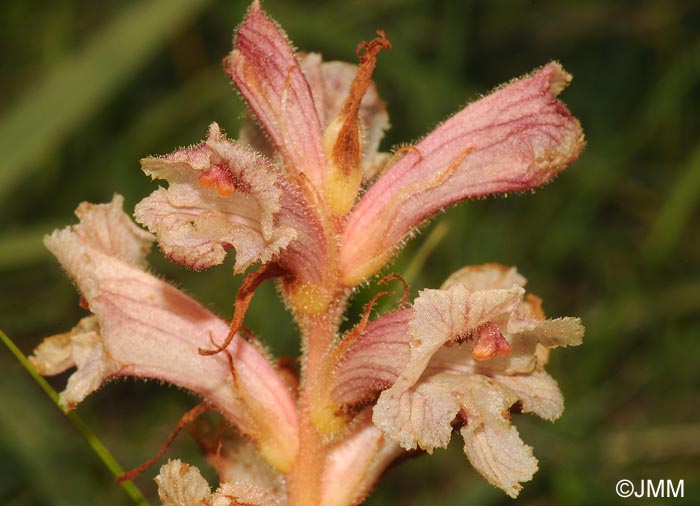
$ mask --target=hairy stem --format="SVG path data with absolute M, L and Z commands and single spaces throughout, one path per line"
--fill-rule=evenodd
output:
M 289 506 L 304 506 L 321 503 L 321 481 L 328 447 L 312 422 L 312 409 L 319 397 L 319 390 L 327 386 L 322 384 L 323 361 L 328 351 L 336 339 L 342 315 L 347 304 L 347 293 L 343 290 L 338 290 L 326 312 L 319 315 L 296 315 L 303 338 L 302 369 L 302 379 L 299 404 L 300 427 L 299 436 L 299 451 L 296 461 L 287 476 Z

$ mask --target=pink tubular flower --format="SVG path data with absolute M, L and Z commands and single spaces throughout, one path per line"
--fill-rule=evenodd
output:
M 572 79 L 558 63 L 551 63 L 529 75 L 510 83 L 451 117 L 386 170 L 355 207 L 344 231 L 340 263 L 343 280 L 352 285 L 362 281 L 382 267 L 393 255 L 400 242 L 418 225 L 446 206 L 467 198 L 532 188 L 545 184 L 578 157 L 584 145 L 582 132 L 578 122 L 556 97 Z
M 201 144 L 142 160 L 143 171 L 167 183 L 136 205 L 135 218 L 151 232 L 140 229 L 123 213 L 121 196 L 104 205 L 81 204 L 77 212 L 81 223 L 47 236 L 45 243 L 73 280 L 93 315 L 82 319 L 72 331 L 45 339 L 30 359 L 42 374 L 55 374 L 76 366 L 60 401 L 71 409 L 111 377 L 132 376 L 162 380 L 191 390 L 225 418 L 218 430 L 193 429 L 209 462 L 218 472 L 222 484 L 214 493 L 197 469 L 174 459 L 163 466 L 156 480 L 164 506 L 232 505 L 347 506 L 361 503 L 387 467 L 408 450 L 445 447 L 458 426 L 469 462 L 492 484 L 514 498 L 537 469 L 537 461 L 510 421 L 511 411 L 523 411 L 554 421 L 563 411 L 563 398 L 554 379 L 544 371 L 551 348 L 580 344 L 584 330 L 578 318 L 545 319 L 538 299 L 524 293 L 525 280 L 514 269 L 492 264 L 460 269 L 438 290 L 422 290 L 414 302 L 370 320 L 371 304 L 355 327 L 340 338 L 340 326 L 352 289 L 384 268 L 412 232 L 446 206 L 473 197 L 535 188 L 546 183 L 577 158 L 585 144 L 579 123 L 556 97 L 572 79 L 558 63 L 551 63 L 465 107 L 416 144 L 391 155 L 378 151 L 389 117 L 371 79 L 379 52 L 392 47 L 384 34 L 358 47 L 359 65 L 323 61 L 318 54 L 297 55 L 281 29 L 254 1 L 223 64 L 257 121 L 246 122 L 238 140 L 229 139 L 214 122 Z M 261 267 L 244 278 L 231 322 L 225 322 L 169 284 L 147 272 L 145 258 L 154 240 L 168 258 L 196 271 L 222 263 L 228 250 L 235 250 L 235 274 L 260 263 Z M 301 374 L 275 365 L 242 325 L 247 306 L 260 283 L 273 277 L 301 332 Z
M 79 369 L 69 378 L 68 387 L 61 395 L 61 403 L 72 408 L 111 377 L 134 376 L 163 380 L 191 390 L 204 398 L 249 437 L 260 444 L 261 452 L 282 469 L 288 467 L 295 456 L 298 444 L 296 436 L 298 421 L 294 403 L 286 387 L 267 359 L 252 345 L 237 335 L 225 352 L 231 357 L 237 381 L 231 379 L 232 372 L 225 354 L 205 358 L 198 353 L 198 348 L 209 346 L 227 334 L 228 325 L 174 287 L 145 272 L 145 258 L 153 238 L 135 225 L 122 210 L 122 198 L 117 196 L 110 204 L 99 205 L 81 204 L 77 212 L 81 224 L 55 232 L 46 238 L 46 244 L 76 284 L 94 316 L 83 319 L 72 331 L 49 338 L 38 347 L 31 361 L 42 374 L 57 374 L 74 365 Z

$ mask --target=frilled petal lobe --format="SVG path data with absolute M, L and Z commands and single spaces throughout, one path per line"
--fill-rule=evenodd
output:
M 534 414 L 546 420 L 553 421 L 560 417 L 564 408 L 564 399 L 556 381 L 546 372 L 538 368 L 529 374 L 517 374 L 513 375 L 497 374 L 493 376 L 497 383 L 511 391 L 519 400 L 523 412 Z
M 35 369 L 42 375 L 53 375 L 58 374 L 72 367 L 77 367 L 77 371 L 70 376 L 66 388 L 60 395 L 60 402 L 67 407 L 72 407 L 76 405 L 101 386 L 105 379 L 117 374 L 120 367 L 105 350 L 99 331 L 99 325 L 96 317 L 85 317 L 69 332 L 53 336 L 46 339 L 38 346 L 30 360 Z
M 72 365 L 79 366 L 61 396 L 63 404 L 72 407 L 112 376 L 132 376 L 160 379 L 188 389 L 202 396 L 259 445 L 260 450 L 273 465 L 283 468 L 293 459 L 297 449 L 297 422 L 295 405 L 280 376 L 254 346 L 237 335 L 226 350 L 232 360 L 236 382 L 226 354 L 203 356 L 197 351 L 222 341 L 229 329 L 227 324 L 180 291 L 142 269 L 152 237 L 137 227 L 121 210 L 122 198 L 116 195 L 112 203 L 101 205 L 81 204 L 76 213 L 82 220 L 79 224 L 53 233 L 45 238 L 45 243 L 77 285 L 96 318 L 85 318 L 70 334 L 51 338 L 38 348 L 33 360 L 40 370 L 53 374 Z
M 446 206 L 470 197 L 534 188 L 547 182 L 577 158 L 585 144 L 580 124 L 555 97 L 572 79 L 558 63 L 551 63 L 525 77 L 517 80 L 468 106 L 442 124 L 388 169 L 367 192 L 353 210 L 343 236 L 340 263 L 343 279 L 347 285 L 355 285 L 380 269 L 391 257 L 404 238 L 418 225 Z
M 152 177 L 169 181 L 168 189 L 161 188 L 138 204 L 135 211 L 136 219 L 158 236 L 159 245 L 165 254 L 175 261 L 196 270 L 204 269 L 223 262 L 228 247 L 236 248 L 235 272 L 241 272 L 254 262 L 266 263 L 279 254 L 297 235 L 295 228 L 287 224 L 281 224 L 278 215 L 281 207 L 283 176 L 265 160 L 249 148 L 227 139 L 221 132 L 217 124 L 213 123 L 210 127 L 207 140 L 195 147 L 182 149 L 162 158 L 147 158 L 141 161 L 144 171 Z
M 259 2 L 255 1 L 250 8 L 246 18 L 238 29 L 234 42 L 234 50 L 224 61 L 224 67 L 241 93 L 280 154 L 287 169 L 292 174 L 303 173 L 319 188 L 325 164 L 322 143 L 321 128 L 310 88 L 297 60 L 292 47 L 283 31 L 260 7 Z
M 207 506 L 211 505 L 211 490 L 209 485 L 196 467 L 192 467 L 178 460 L 173 460 L 162 466 L 159 474 L 155 478 L 158 488 L 158 493 L 163 506 Z
M 461 386 L 460 400 L 465 416 L 465 424 L 460 431 L 464 441 L 464 451 L 470 462 L 491 484 L 502 489 L 511 497 L 516 497 L 521 489 L 520 482 L 529 481 L 538 469 L 537 461 L 532 453 L 532 449 L 521 440 L 517 430 L 510 422 L 507 414 L 510 407 L 516 400 L 508 391 L 497 387 L 486 377 L 476 375 L 468 377 Z
M 520 482 L 529 480 L 538 467 L 530 449 L 521 441 L 515 428 L 510 425 L 509 408 L 519 401 L 523 411 L 533 413 L 549 420 L 555 420 L 563 410 L 563 399 L 556 382 L 543 370 L 545 351 L 553 347 L 580 344 L 584 327 L 574 318 L 545 320 L 537 303 L 530 298 L 523 300 L 525 280 L 515 270 L 492 264 L 482 266 L 466 268 L 452 275 L 441 290 L 423 290 L 415 301 L 412 316 L 407 329 L 409 336 L 409 359 L 392 387 L 382 392 L 374 409 L 373 422 L 389 437 L 405 448 L 421 448 L 431 452 L 434 447 L 445 447 L 450 439 L 455 417 L 464 422 L 465 453 L 474 467 L 490 482 L 514 498 L 520 489 Z M 484 345 L 483 339 L 504 344 L 504 352 Z

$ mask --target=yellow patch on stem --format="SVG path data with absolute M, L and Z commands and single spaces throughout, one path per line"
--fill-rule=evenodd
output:
M 325 436 L 329 436 L 337 434 L 344 430 L 347 424 L 347 420 L 343 416 L 338 414 L 337 407 L 330 404 L 316 404 L 311 413 L 311 418 L 313 425 L 319 433 Z
M 295 282 L 285 285 L 286 299 L 295 312 L 312 316 L 320 315 L 326 311 L 332 299 L 332 295 L 327 291 L 316 285 Z

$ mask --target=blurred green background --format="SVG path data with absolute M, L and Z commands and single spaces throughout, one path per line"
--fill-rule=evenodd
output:
M 550 369 L 568 399 L 565 415 L 553 425 L 529 416 L 514 417 L 523 439 L 534 447 L 542 468 L 515 502 L 529 505 L 700 504 L 700 53 L 700 4 L 696 1 L 500 1 L 345 0 L 325 2 L 268 0 L 264 7 L 281 23 L 299 49 L 323 52 L 326 58 L 354 61 L 355 45 L 383 27 L 395 48 L 380 55 L 375 79 L 394 123 L 383 148 L 420 138 L 449 114 L 495 86 L 556 58 L 576 77 L 561 97 L 584 125 L 589 144 L 581 159 L 551 184 L 535 193 L 468 202 L 444 213 L 411 242 L 391 270 L 405 273 L 420 249 L 426 262 L 412 280 L 412 291 L 435 286 L 463 265 L 493 261 L 517 266 L 529 280 L 529 290 L 543 297 L 549 316 L 578 315 L 588 327 L 583 347 L 555 351 Z M 69 329 L 82 314 L 75 291 L 40 243 L 43 234 L 74 221 L 72 211 L 81 200 L 108 201 L 115 191 L 125 195 L 128 210 L 157 186 L 140 172 L 138 159 L 200 141 L 214 119 L 233 135 L 241 124 L 243 105 L 219 66 L 248 4 L 237 0 L 58 1 L 3 1 L 0 29 L 0 325 L 26 354 L 46 335 Z M 0 505 L 125 505 L 132 504 L 79 435 L 6 350 L 0 346 Z M 135 466 L 155 453 L 183 412 L 197 402 L 183 392 L 152 383 L 121 380 L 91 396 L 78 411 L 125 467 Z M 496 505 L 513 503 L 469 468 L 457 436 L 448 450 L 407 462 L 389 472 L 367 505 Z M 223 315 L 229 315 L 238 280 L 231 275 L 231 263 L 197 275 L 169 262 L 152 253 L 153 268 Z M 297 354 L 295 329 L 269 285 L 255 297 L 246 321 L 278 354 Z M 684 499 L 618 499 L 613 486 L 620 479 L 685 480 Z M 205 467 L 188 435 L 181 435 L 170 453 Z M 159 505 L 151 479 L 157 468 L 137 480 L 144 493 Z M 357 312 L 373 287 L 360 292 L 352 308 Z M 65 384 L 65 375 L 51 380 L 59 391 Z

